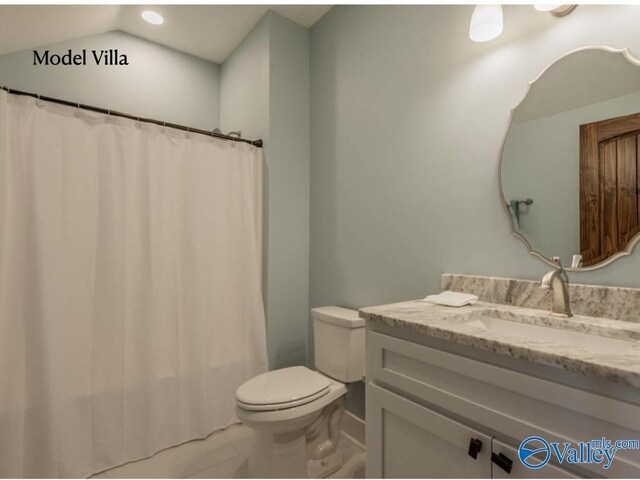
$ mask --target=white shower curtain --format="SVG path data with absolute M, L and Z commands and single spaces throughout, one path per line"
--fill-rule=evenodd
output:
M 261 289 L 261 213 L 262 151 L 249 145 L 223 141 L 62 106 L 0 92 L 0 477 L 78 477 L 149 455 L 165 447 L 203 436 L 234 421 L 234 391 L 241 382 L 266 369 L 266 341 Z

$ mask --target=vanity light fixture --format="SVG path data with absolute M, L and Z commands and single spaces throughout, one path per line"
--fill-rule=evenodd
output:
M 545 12 L 554 10 L 562 6 L 561 4 L 535 4 L 534 7 L 537 11 Z
M 158 13 L 154 11 L 148 10 L 141 12 L 141 17 L 147 22 L 153 25 L 159 25 L 163 24 L 164 20 L 162 16 Z
M 470 39 L 476 42 L 485 42 L 496 38 L 502 34 L 503 28 L 503 14 L 501 5 L 477 5 L 473 12 L 470 24 L 469 35 Z
M 559 17 L 565 16 L 572 12 L 578 6 L 574 4 L 535 4 L 534 7 L 537 11 L 545 12 L 549 12 L 553 15 Z

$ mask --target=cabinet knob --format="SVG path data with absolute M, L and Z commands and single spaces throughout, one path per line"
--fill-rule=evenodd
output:
M 508 457 L 501 453 L 497 454 L 494 452 L 492 452 L 491 461 L 506 472 L 509 473 L 511 472 L 513 463 Z
M 482 445 L 482 441 L 476 438 L 471 438 L 469 443 L 468 454 L 470 456 L 475 459 L 477 459 L 477 454 L 481 451 Z

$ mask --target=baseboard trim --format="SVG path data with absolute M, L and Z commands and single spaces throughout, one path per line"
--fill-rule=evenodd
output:
M 365 449 L 365 427 L 366 429 L 365 421 L 356 416 L 350 412 L 346 411 L 344 415 L 341 424 L 341 429 L 342 433 L 362 449 Z

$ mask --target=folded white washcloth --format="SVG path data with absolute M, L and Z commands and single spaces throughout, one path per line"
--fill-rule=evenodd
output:
M 440 305 L 455 307 L 461 307 L 472 303 L 478 300 L 478 296 L 459 292 L 445 291 L 439 294 L 427 296 L 424 300 L 427 302 Z

